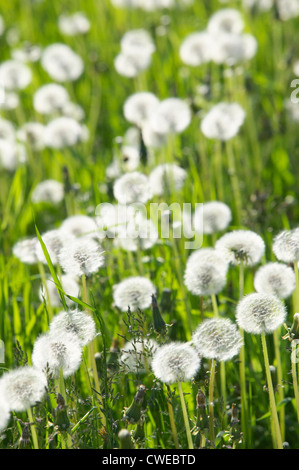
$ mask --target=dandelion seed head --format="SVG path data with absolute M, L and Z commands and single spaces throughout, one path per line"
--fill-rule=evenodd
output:
M 64 231 L 61 229 L 54 229 L 48 231 L 41 235 L 41 237 L 45 245 L 51 260 L 54 265 L 58 263 L 58 257 L 61 251 L 64 247 L 69 245 L 73 238 L 69 233 Z M 44 264 L 48 264 L 47 263 L 42 247 L 40 243 L 38 243 L 36 249 L 36 253 L 38 260 Z
M 123 175 L 116 180 L 114 184 L 113 189 L 114 196 L 120 204 L 129 204 L 137 202 L 141 203 L 145 203 L 152 198 L 152 194 L 149 182 L 148 177 L 142 173 L 135 171 Z
M 196 210 L 194 214 L 193 220 L 195 229 L 198 233 L 211 234 L 221 231 L 225 230 L 229 225 L 232 219 L 232 215 L 231 210 L 225 203 L 218 201 L 211 201 L 201 204 Z
M 211 34 L 228 33 L 241 34 L 244 28 L 244 22 L 241 14 L 238 10 L 231 8 L 224 8 L 219 10 L 212 14 L 208 22 L 207 31 Z
M 30 68 L 26 65 L 19 61 L 13 60 L 8 60 L 0 63 L 0 80 L 1 86 L 8 90 L 21 90 L 26 88 L 30 83 L 32 79 L 32 74 Z
M 277 0 L 277 7 L 279 15 L 282 21 L 287 21 L 298 16 L 299 16 L 299 0 Z
M 285 320 L 286 316 L 286 308 L 280 300 L 275 296 L 269 294 L 259 293 L 253 293 L 244 297 L 237 305 L 236 320 L 240 328 L 249 333 L 256 334 L 267 333 L 271 333 L 281 326 Z
M 133 312 L 139 309 L 142 310 L 151 307 L 152 295 L 156 295 L 156 289 L 153 283 L 148 279 L 144 277 L 140 276 L 133 276 L 135 277 L 130 277 L 123 280 L 119 283 L 113 286 L 113 298 L 115 306 L 119 308 L 122 312 L 127 312 L 129 307 L 132 312 Z
M 80 292 L 80 288 L 78 282 L 72 276 L 68 275 L 62 275 L 60 280 L 63 289 L 65 293 L 72 296 L 77 298 Z M 52 278 L 46 281 L 47 291 L 49 296 L 49 300 L 52 307 L 56 308 L 62 306 L 62 304 L 60 296 L 54 281 Z M 44 286 L 41 286 L 39 296 L 41 301 L 48 298 Z M 65 301 L 68 306 L 72 306 L 74 303 L 72 300 L 65 296 Z
M 42 399 L 45 394 L 47 386 L 47 380 L 45 374 L 34 367 L 28 366 L 23 366 L 5 373 L 4 373 L 0 380 L 0 395 L 5 401 L 11 411 L 24 411 L 33 406 Z
M 39 151 L 45 149 L 45 126 L 38 122 L 26 122 L 17 132 L 17 136 L 18 140 L 27 145 L 33 149 Z
M 84 70 L 84 64 L 82 58 L 77 54 L 68 46 L 65 44 L 55 43 L 45 48 L 42 54 L 41 60 L 41 64 L 43 68 L 49 75 L 53 80 L 60 82 L 74 81 L 78 79 L 82 74 Z
M 8 403 L 1 397 L 0 402 L 0 433 L 7 427 L 10 417 L 10 411 Z
M 78 238 L 72 238 L 67 245 L 62 248 L 58 256 L 59 263 L 66 274 L 77 276 L 81 276 L 83 275 L 88 276 L 97 272 L 100 267 L 104 266 L 105 261 L 102 249 L 98 242 L 88 237 L 82 237 Z
M 179 98 L 171 97 L 161 101 L 155 111 L 151 116 L 149 121 L 152 129 L 158 133 L 164 134 L 179 133 L 183 132 L 189 125 L 192 117 L 190 108 L 188 104 L 183 100 Z
M 212 58 L 213 40 L 214 42 L 213 36 L 204 30 L 203 32 L 190 33 L 183 41 L 180 47 L 179 53 L 181 59 L 184 64 L 192 66 L 199 66 L 202 64 L 209 62 Z
M 34 109 L 39 113 L 45 115 L 53 114 L 62 110 L 66 103 L 70 100 L 69 95 L 65 87 L 59 84 L 54 83 L 50 83 L 40 87 L 35 93 L 33 97 L 33 101 Z
M 221 318 L 217 318 L 213 319 L 208 319 L 203 321 L 196 329 L 192 336 L 192 343 L 200 356 L 210 359 L 215 359 L 219 361 L 226 361 L 231 359 L 238 354 L 243 342 L 241 335 L 236 325 L 228 319 Z
M 265 251 L 265 244 L 261 236 L 250 230 L 235 230 L 225 234 L 215 243 L 215 249 L 230 263 L 234 265 L 242 264 L 249 266 L 253 266 L 259 263 Z
M 6 140 L 0 138 L 0 167 L 1 167 L 8 171 L 14 171 L 21 164 L 26 162 L 27 158 L 27 154 L 24 145 L 12 141 Z
M 201 361 L 199 356 L 196 351 L 191 345 L 187 343 L 172 342 L 159 347 L 158 347 L 154 354 L 151 366 L 154 374 L 158 379 L 165 383 L 170 384 L 177 382 L 186 382 L 191 380 L 195 376 L 201 365 Z
M 38 240 L 35 236 L 34 238 L 29 238 L 21 240 L 18 241 L 13 247 L 12 251 L 14 255 L 15 256 L 22 262 L 26 264 L 34 264 L 38 262 L 37 254 L 36 253 L 36 249 L 38 244 Z
M 151 63 L 152 59 L 151 54 L 145 54 L 141 51 L 135 52 L 120 52 L 115 58 L 114 62 L 114 66 L 118 74 L 129 78 L 133 78 L 137 76 L 140 72 L 148 68 Z
M 284 230 L 275 237 L 273 242 L 272 249 L 277 259 L 287 263 L 291 263 L 299 260 L 299 227 L 291 230 Z
M 16 133 L 14 125 L 9 121 L 6 119 L 0 118 L 0 139 L 2 140 L 13 142 L 15 141 Z
M 35 204 L 45 202 L 53 204 L 58 204 L 63 201 L 64 197 L 64 185 L 60 182 L 56 180 L 49 179 L 37 184 L 32 193 L 31 197 L 31 201 Z
M 62 116 L 57 118 L 52 119 L 45 127 L 45 141 L 47 146 L 51 148 L 57 149 L 61 149 L 65 147 L 73 146 L 83 141 L 85 141 L 88 136 L 86 133 L 86 128 L 73 118 L 65 116 Z
M 64 334 L 72 333 L 78 336 L 80 343 L 82 347 L 86 345 L 94 339 L 96 335 L 96 326 L 94 321 L 88 313 L 81 311 L 77 309 L 72 310 L 59 312 L 58 314 L 54 316 L 49 326 L 49 332 L 52 336 L 57 338 L 61 336 L 64 337 Z
M 64 230 L 68 232 L 75 237 L 93 238 L 96 239 L 101 238 L 96 221 L 93 218 L 83 214 L 80 214 L 68 217 L 62 222 L 61 227 Z
M 128 122 L 135 124 L 140 127 L 148 120 L 151 115 L 156 109 L 159 103 L 159 99 L 152 93 L 148 92 L 138 92 L 128 97 L 124 104 L 123 110 L 124 116 Z
M 269 294 L 274 295 L 281 299 L 284 299 L 290 296 L 295 289 L 296 285 L 296 281 L 295 274 L 292 268 L 282 263 L 276 262 L 271 262 L 273 263 L 268 263 L 260 267 L 257 271 L 254 278 L 254 287 L 257 292 Z
M 201 121 L 201 131 L 207 138 L 220 140 L 221 141 L 226 141 L 231 139 L 237 134 L 245 119 L 245 113 L 242 107 L 236 103 L 220 103 L 213 106 Z
M 194 295 L 207 295 L 216 294 L 222 291 L 226 284 L 227 269 L 227 265 L 220 260 L 214 263 L 211 259 L 197 256 L 187 263 L 184 274 L 184 282 L 188 290 Z
M 165 163 L 167 164 L 161 164 L 155 167 L 151 172 L 149 176 L 149 181 L 151 188 L 153 194 L 161 196 L 168 191 L 172 192 L 172 190 L 179 191 L 183 186 L 187 176 L 186 170 L 175 164 Z
M 82 34 L 86 34 L 90 29 L 90 22 L 84 13 L 80 12 L 77 12 L 71 15 L 60 15 L 58 19 L 58 27 L 61 33 L 67 36 L 74 36 Z
M 55 331 L 53 334 L 47 333 L 40 335 L 35 341 L 32 353 L 32 362 L 36 369 L 46 372 L 47 371 L 52 377 L 59 377 L 60 371 L 62 369 L 63 376 L 66 378 L 74 374 L 79 367 L 81 362 L 82 347 L 79 339 L 76 334 L 69 332 L 56 336 Z
M 135 29 L 137 30 L 132 30 L 125 33 L 122 38 L 120 43 L 122 52 L 126 54 L 143 53 L 144 55 L 148 55 L 152 54 L 155 50 L 155 46 L 150 35 L 146 30 L 142 29 Z
M 150 219 L 146 219 L 143 215 L 137 212 L 128 222 L 127 224 L 119 227 L 118 234 L 114 241 L 114 245 L 122 248 L 127 251 L 137 251 L 138 249 L 145 250 L 149 249 L 156 244 L 159 238 L 159 234 L 155 224 Z

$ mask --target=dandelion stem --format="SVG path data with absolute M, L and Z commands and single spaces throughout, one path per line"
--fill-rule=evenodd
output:
M 43 262 L 38 262 L 38 267 L 42 282 L 45 291 L 47 303 L 48 321 L 48 323 L 52 320 L 53 316 L 53 309 L 50 300 L 49 292 L 48 290 L 46 276 L 44 267 L 42 263 Z
M 298 380 L 296 366 L 296 357 L 297 347 L 297 343 L 296 341 L 292 341 L 292 353 L 291 357 L 292 367 L 292 376 L 294 392 L 296 403 L 296 407 L 298 423 L 299 423 L 299 393 Z
M 214 396 L 214 387 L 215 377 L 216 363 L 215 359 L 212 359 L 211 364 L 210 376 L 209 387 L 209 418 L 210 438 L 211 442 L 213 443 L 215 439 L 214 428 L 214 402 L 213 404 Z
M 283 401 L 284 397 L 284 392 L 282 384 L 283 378 L 281 361 L 279 343 L 279 335 L 280 329 L 274 332 L 273 336 L 274 340 L 274 344 L 276 363 L 277 374 L 278 394 L 280 404 Z M 285 407 L 283 406 L 279 410 L 280 424 L 282 440 L 286 439 L 285 438 Z
M 174 441 L 176 449 L 180 448 L 179 447 L 179 444 L 175 422 L 173 408 L 172 402 L 172 398 L 169 389 L 169 393 L 167 399 L 168 408 L 170 423 L 171 428 Z
M 181 404 L 182 408 L 184 421 L 185 425 L 188 444 L 189 449 L 194 449 L 191 433 L 189 420 L 188 413 L 184 397 L 181 383 L 182 382 L 178 382 L 178 387 Z
M 269 394 L 270 404 L 272 417 L 273 421 L 275 438 L 276 442 L 277 449 L 283 449 L 283 445 L 278 417 L 276 407 L 275 397 L 274 392 L 269 362 L 268 352 L 267 347 L 266 338 L 264 333 L 261 334 L 263 352 L 264 358 L 265 367 L 266 371 L 267 383 Z
M 238 177 L 236 170 L 235 158 L 231 143 L 227 142 L 226 148 L 227 152 L 228 160 L 229 172 L 231 179 L 232 188 L 234 199 L 234 200 L 236 207 L 236 224 L 239 225 L 241 224 L 241 219 L 242 203 Z
M 240 332 L 242 339 L 242 345 L 240 349 L 239 356 L 239 368 L 240 378 L 241 400 L 241 426 L 244 436 L 246 442 L 247 436 L 247 402 L 246 384 L 245 361 L 245 355 L 244 336 L 244 332 L 240 327 Z M 239 300 L 243 299 L 244 291 L 244 264 L 241 259 L 239 267 Z
M 38 439 L 35 426 L 32 412 L 31 408 L 28 408 L 27 411 L 28 418 L 30 422 L 32 437 L 34 449 L 38 449 L 39 447 L 38 443 Z

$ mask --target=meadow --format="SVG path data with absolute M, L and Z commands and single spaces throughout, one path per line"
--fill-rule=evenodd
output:
M 299 132 L 299 0 L 13 0 L 0 2 L 0 449 L 12 449 L 298 449 L 299 433 L 298 341 L 299 337 Z

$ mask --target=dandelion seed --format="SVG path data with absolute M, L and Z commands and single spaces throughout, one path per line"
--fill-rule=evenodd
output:
M 8 60 L 1 63 L 0 68 L 0 80 L 1 86 L 8 90 L 18 90 L 25 89 L 30 83 L 32 79 L 32 74 L 30 68 L 26 65 L 21 62 L 14 60 Z
M 119 308 L 123 312 L 127 312 L 128 308 L 133 312 L 138 309 L 142 310 L 151 307 L 152 295 L 156 293 L 156 289 L 153 283 L 148 279 L 144 277 L 140 276 L 135 277 L 130 277 L 113 286 L 113 298 L 115 306 Z
M 45 126 L 38 122 L 26 122 L 17 132 L 17 136 L 18 140 L 32 148 L 34 150 L 39 151 L 44 149 L 46 144 L 45 143 Z
M 295 289 L 296 285 L 296 281 L 295 274 L 292 268 L 282 263 L 272 262 L 260 267 L 256 273 L 254 279 L 254 286 L 257 292 L 262 293 L 274 295 L 281 299 L 284 299 L 290 296 Z
M 82 74 L 84 70 L 84 65 L 83 61 L 80 56 L 75 53 L 70 47 L 65 44 L 55 43 L 45 48 L 42 54 L 41 60 L 41 64 L 43 68 L 49 75 L 52 79 L 59 82 L 70 81 L 74 81 L 78 79 Z
M 46 294 L 44 286 L 41 286 L 40 291 L 40 300 L 43 301 L 49 294 L 49 299 L 50 303 L 53 308 L 60 307 L 62 305 L 60 296 L 54 281 L 53 279 L 48 279 L 46 282 L 47 293 Z M 63 291 L 67 294 L 77 298 L 79 294 L 80 290 L 79 284 L 74 278 L 69 275 L 61 275 L 61 284 Z M 65 300 L 67 305 L 70 306 L 74 304 L 72 300 L 66 297 Z
M 195 67 L 208 62 L 212 59 L 213 53 L 212 53 L 214 37 L 205 31 L 189 34 L 184 40 L 181 45 L 179 52 L 182 62 L 186 64 Z
M 144 123 L 148 120 L 151 115 L 156 109 L 159 104 L 159 100 L 153 93 L 147 92 L 140 92 L 132 95 L 125 101 L 123 109 L 124 115 L 127 120 L 131 123 L 135 124 L 139 127 L 142 127 Z
M 48 147 L 56 149 L 60 149 L 66 147 L 73 146 L 87 139 L 86 128 L 74 119 L 66 116 L 62 116 L 54 119 L 47 124 L 45 128 L 45 142 Z
M 291 230 L 285 230 L 279 233 L 274 239 L 272 248 L 275 255 L 278 260 L 288 263 L 291 263 L 299 260 L 299 227 Z
M 52 320 L 49 326 L 49 334 L 56 338 L 60 337 L 64 337 L 64 334 L 72 333 L 78 336 L 80 343 L 82 347 L 88 344 L 95 338 L 96 334 L 96 326 L 94 321 L 90 315 L 77 309 L 67 311 L 62 311 L 55 315 Z
M 44 373 L 34 367 L 24 366 L 10 371 L 3 374 L 0 380 L 0 395 L 5 401 L 11 411 L 24 411 L 33 406 L 38 402 L 41 401 L 45 394 L 47 386 L 47 380 Z
M 154 375 L 160 380 L 165 383 L 170 384 L 177 382 L 186 382 L 191 380 L 196 374 L 201 364 L 200 358 L 196 351 L 191 345 L 187 343 L 171 342 L 171 343 L 158 347 L 154 354 L 151 365 Z
M 70 100 L 69 95 L 65 87 L 61 85 L 55 83 L 51 83 L 42 86 L 36 91 L 33 97 L 33 102 L 34 108 L 38 113 L 46 115 L 53 114 L 62 110 L 65 105 Z
M 149 182 L 153 194 L 161 196 L 169 191 L 173 190 L 178 191 L 182 188 L 185 182 L 187 175 L 186 171 L 182 168 L 175 164 L 160 164 L 154 168 L 151 172 L 149 176 Z
M 26 264 L 34 264 L 38 262 L 37 254 L 36 253 L 36 249 L 38 244 L 38 240 L 35 236 L 34 238 L 30 238 L 18 241 L 13 247 L 12 251 L 14 255 L 15 256 L 22 262 Z
M 215 248 L 230 264 L 236 265 L 243 264 L 249 266 L 253 266 L 259 263 L 265 251 L 265 244 L 262 238 L 257 234 L 249 230 L 235 230 L 224 235 L 215 243 Z
M 149 121 L 152 128 L 155 132 L 162 134 L 180 133 L 184 131 L 189 125 L 192 117 L 190 108 L 188 104 L 180 98 L 173 98 L 168 98 L 160 102 L 155 112 L 151 116 Z
M 53 204 L 58 204 L 63 201 L 64 197 L 64 185 L 60 182 L 55 180 L 49 179 L 50 180 L 45 180 L 38 184 L 34 189 L 31 196 L 31 200 L 34 204 L 45 202 Z
M 258 293 L 253 293 L 246 296 L 238 303 L 236 315 L 236 320 L 240 328 L 249 333 L 255 334 L 270 333 L 274 332 L 278 327 L 282 325 L 285 320 L 286 314 L 286 308 L 278 298 L 270 294 Z
M 128 341 L 121 350 L 120 363 L 125 369 L 128 372 L 138 373 L 142 373 L 146 372 L 147 367 L 151 366 L 152 357 L 158 346 L 158 344 L 153 340 L 149 338 L 144 339 Z
M 53 335 L 48 333 L 40 335 L 35 342 L 32 353 L 32 362 L 35 368 L 41 371 L 47 372 L 54 377 L 59 377 L 60 371 L 62 368 L 63 377 L 66 378 L 74 374 L 80 366 L 81 361 L 82 347 L 78 337 L 76 334 L 68 332 L 61 336 L 56 337 L 55 331 Z
M 90 29 L 90 22 L 84 13 L 80 12 L 77 12 L 69 16 L 65 15 L 60 15 L 58 19 L 58 27 L 61 33 L 70 36 L 75 36 L 81 34 L 86 34 Z
M 242 337 L 236 325 L 228 319 L 216 318 L 214 319 L 208 319 L 203 321 L 196 329 L 192 336 L 192 343 L 200 356 L 210 359 L 214 359 L 218 361 L 226 361 L 231 359 L 238 354 L 243 343 Z
M 210 110 L 202 120 L 201 125 L 201 131 L 207 138 L 225 141 L 229 140 L 237 134 L 245 119 L 245 113 L 242 107 L 236 103 L 219 103 L 211 108 Z
M 59 263 L 66 274 L 79 277 L 83 275 L 88 276 L 97 272 L 100 267 L 104 266 L 104 260 L 103 251 L 100 245 L 94 239 L 81 237 L 77 239 L 73 238 L 62 248 L 58 256 Z
M 195 230 L 199 233 L 210 234 L 221 231 L 225 230 L 229 225 L 232 219 L 231 209 L 224 203 L 219 201 L 212 201 L 201 204 L 196 210 L 194 214 L 193 221 Z
M 243 32 L 244 26 L 244 22 L 242 16 L 238 10 L 230 8 L 225 8 L 219 10 L 213 14 L 211 16 L 208 22 L 207 31 L 211 34 L 228 33 L 239 34 Z
M 148 178 L 147 176 L 139 172 L 135 171 L 124 175 L 117 179 L 114 184 L 113 189 L 114 196 L 120 204 L 145 203 L 152 198 L 152 194 Z

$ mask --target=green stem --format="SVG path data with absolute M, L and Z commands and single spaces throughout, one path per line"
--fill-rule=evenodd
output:
M 274 346 L 276 362 L 277 378 L 277 383 L 279 402 L 281 403 L 282 402 L 284 398 L 283 379 L 281 359 L 280 352 L 279 342 L 280 334 L 280 329 L 275 331 L 273 335 L 274 341 Z M 282 406 L 279 412 L 282 441 L 283 440 L 285 439 L 285 408 L 286 407 Z
M 215 439 L 214 428 L 214 402 L 213 404 L 214 396 L 214 387 L 215 377 L 216 363 L 215 359 L 212 359 L 211 364 L 210 376 L 209 387 L 209 419 L 210 439 L 212 443 L 213 443 Z
M 231 142 L 227 142 L 226 147 L 228 159 L 229 175 L 230 173 L 233 194 L 234 198 L 234 202 L 236 207 L 236 225 L 241 225 L 241 220 L 242 204 L 241 193 L 239 185 L 239 180 L 238 175 L 236 169 L 235 158 Z
M 269 393 L 270 404 L 275 436 L 276 445 L 278 449 L 283 449 L 283 446 L 278 417 L 276 407 L 275 397 L 271 375 L 269 360 L 267 347 L 266 338 L 264 333 L 261 334 L 263 352 L 266 372 L 267 382 L 268 389 Z
M 30 423 L 31 429 L 32 437 L 34 449 L 38 449 L 39 447 L 38 443 L 38 439 L 35 426 L 32 412 L 31 408 L 28 408 L 27 411 L 28 418 L 31 424 Z
M 292 376 L 294 392 L 296 404 L 297 418 L 299 424 L 299 395 L 298 380 L 296 366 L 296 361 L 297 345 L 296 341 L 292 341 L 292 354 L 291 358 L 292 366 Z
M 194 449 L 191 433 L 189 420 L 188 413 L 184 397 L 182 387 L 181 382 L 178 382 L 178 387 L 181 404 L 183 413 L 184 422 L 185 426 L 189 449 Z
M 170 423 L 171 428 L 174 441 L 176 449 L 180 448 L 179 447 L 179 444 L 175 422 L 173 409 L 172 400 L 171 394 L 169 392 L 169 396 L 167 398 L 168 408 Z

